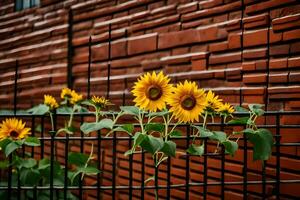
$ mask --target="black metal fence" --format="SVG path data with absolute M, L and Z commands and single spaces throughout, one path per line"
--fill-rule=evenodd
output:
M 46 190 L 50 192 L 50 199 L 57 199 L 55 192 L 60 191 L 64 193 L 61 199 L 68 199 L 67 194 L 68 190 L 74 192 L 79 199 L 85 199 L 84 193 L 88 194 L 91 191 L 96 192 L 95 199 L 101 199 L 104 191 L 110 191 L 109 196 L 113 199 L 118 199 L 117 191 L 125 191 L 128 195 L 128 199 L 132 199 L 136 198 L 145 199 L 145 192 L 156 188 L 159 191 L 165 190 L 164 195 L 160 198 L 172 199 L 172 190 L 180 189 L 184 191 L 185 195 L 185 199 L 190 199 L 191 188 L 199 188 L 199 198 L 207 199 L 208 196 L 213 195 L 208 192 L 209 187 L 214 186 L 218 186 L 221 193 L 216 196 L 222 199 L 226 197 L 227 186 L 238 185 L 242 187 L 236 192 L 242 192 L 243 198 L 247 199 L 252 192 L 248 191 L 248 187 L 252 185 L 259 185 L 262 192 L 257 194 L 263 199 L 270 198 L 270 192 L 267 192 L 267 187 L 272 186 L 273 190 L 271 196 L 277 199 L 292 199 L 296 197 L 285 194 L 281 194 L 281 184 L 300 184 L 300 179 L 282 179 L 280 175 L 281 173 L 281 160 L 284 155 L 281 151 L 281 147 L 300 147 L 299 141 L 284 143 L 281 142 L 281 138 L 284 137 L 281 133 L 283 129 L 293 129 L 296 135 L 300 128 L 300 124 L 290 125 L 281 124 L 281 118 L 285 116 L 298 116 L 300 112 L 266 112 L 265 117 L 270 123 L 259 126 L 270 129 L 274 134 L 275 142 L 272 157 L 276 160 L 269 164 L 268 160 L 262 166 L 261 175 L 261 180 L 248 180 L 249 166 L 249 153 L 252 147 L 248 145 L 246 139 L 240 138 L 240 149 L 237 151 L 243 151 L 243 169 L 241 181 L 227 181 L 225 177 L 226 172 L 225 167 L 227 160 L 227 156 L 224 152 L 216 154 L 206 152 L 209 144 L 205 143 L 205 152 L 203 156 L 198 158 L 203 161 L 203 170 L 199 169 L 199 173 L 203 175 L 203 180 L 191 181 L 190 172 L 190 167 L 194 163 L 189 161 L 192 155 L 183 155 L 186 162 L 185 173 L 185 181 L 181 184 L 173 184 L 171 171 L 172 165 L 172 157 L 166 161 L 166 184 L 159 184 L 157 180 L 153 185 L 145 185 L 145 171 L 146 165 L 144 151 L 141 156 L 141 179 L 139 185 L 133 183 L 134 176 L 133 175 L 133 157 L 137 155 L 130 155 L 128 159 L 128 185 L 118 184 L 118 167 L 117 146 L 120 141 L 128 143 L 128 149 L 130 149 L 132 144 L 132 137 L 122 136 L 115 132 L 111 137 L 105 137 L 100 134 L 93 136 L 87 136 L 82 133 L 78 135 L 55 136 L 45 132 L 45 127 L 47 119 L 43 116 L 24 114 L 11 114 L 1 115 L 0 118 L 15 116 L 19 117 L 31 122 L 32 130 L 32 134 L 39 137 L 41 141 L 41 147 L 37 147 L 30 149 L 23 149 L 23 152 L 29 151 L 32 157 L 37 157 L 36 154 L 42 159 L 46 156 L 50 158 L 51 162 L 51 174 L 53 175 L 54 150 L 55 144 L 61 142 L 65 147 L 64 156 L 63 165 L 66 170 L 64 175 L 67 181 L 67 169 L 69 168 L 68 153 L 69 145 L 75 141 L 79 147 L 80 152 L 84 152 L 85 142 L 89 141 L 96 144 L 96 151 L 98 167 L 101 170 L 103 158 L 100 157 L 105 155 L 101 151 L 112 151 L 112 163 L 111 180 L 110 185 L 102 184 L 102 177 L 101 173 L 94 177 L 96 181 L 93 185 L 84 184 L 84 181 L 78 186 L 70 186 L 66 180 L 63 186 L 54 185 L 53 179 L 48 186 L 37 186 L 33 187 L 27 186 L 21 186 L 18 180 L 19 185 L 12 185 L 12 170 L 11 166 L 7 171 L 1 171 L 1 175 L 0 182 L 7 179 L 7 186 L 0 185 L 0 190 L 4 190 L 8 191 L 9 199 L 24 199 L 22 191 L 32 191 L 34 200 L 39 190 Z M 208 166 L 208 157 L 214 157 L 221 160 L 220 175 L 220 179 L 215 181 L 209 181 Z M 182 125 L 182 128 L 186 129 L 186 135 L 174 139 L 184 141 L 188 148 L 190 140 L 190 128 L 186 125 Z M 76 114 L 75 118 L 81 123 L 92 114 L 87 113 L 85 114 Z M 38 121 L 41 125 L 41 133 L 35 133 L 35 127 Z M 274 168 L 276 174 L 267 174 L 266 167 Z M 225 125 L 221 123 L 212 123 L 208 125 L 221 128 Z M 110 142 L 112 148 L 103 148 L 102 142 Z M 162 172 L 157 168 L 154 173 L 159 177 Z M 296 177 L 300 175 L 299 169 L 295 169 L 294 173 Z M 66 115 L 62 114 L 55 117 L 63 117 Z M 48 145 L 50 152 L 45 150 Z M 12 196 L 15 192 L 18 196 Z M 57 125 L 57 119 L 54 124 Z M 298 157 L 293 158 L 298 160 Z M 10 156 L 10 163 L 12 161 Z

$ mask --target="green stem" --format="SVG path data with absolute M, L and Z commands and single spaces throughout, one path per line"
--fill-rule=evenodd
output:
M 208 113 L 209 112 L 205 112 L 205 114 L 203 124 L 203 128 L 206 128 L 206 124 Z
M 56 131 L 54 129 L 54 123 L 53 116 L 51 111 L 49 111 L 50 121 L 51 121 L 52 131 Z
M 87 167 L 89 162 L 92 158 L 93 154 L 93 143 L 92 143 L 90 155 L 89 155 L 88 159 L 85 164 L 84 168 L 86 168 Z M 81 178 L 82 181 L 84 177 L 84 173 L 82 173 Z
M 71 127 L 73 119 L 75 109 L 75 105 L 74 104 L 72 111 L 70 115 L 70 118 L 68 123 L 68 127 Z
M 96 106 L 95 114 L 96 120 L 96 124 L 99 120 L 99 111 L 100 111 Z

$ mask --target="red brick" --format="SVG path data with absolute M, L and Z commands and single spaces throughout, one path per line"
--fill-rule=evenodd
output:
M 300 51 L 300 42 L 293 42 L 290 46 L 290 52 L 291 54 L 295 53 L 299 53 Z
M 199 71 L 206 70 L 207 66 L 207 62 L 206 59 L 200 59 L 198 60 L 192 60 L 192 70 L 195 71 Z
M 255 69 L 258 70 L 266 70 L 267 68 L 267 62 L 269 61 L 265 60 L 258 60 L 260 61 L 256 61 L 255 65 Z
M 97 45 L 92 47 L 92 61 L 99 61 L 103 60 L 108 59 L 108 45 L 107 43 L 105 44 Z
M 270 43 L 274 43 L 282 41 L 283 34 L 281 33 L 275 33 L 273 30 L 273 29 L 268 30 L 271 31 L 269 33 L 269 37 Z
M 243 78 L 243 82 L 247 84 L 255 84 L 266 83 L 267 79 L 267 75 L 265 74 L 256 74 L 252 75 L 244 75 Z
M 131 38 L 128 39 L 128 54 L 130 55 L 142 53 L 154 51 L 157 49 L 157 34 L 147 34 L 149 35 L 144 35 Z
M 111 57 L 114 58 L 122 57 L 127 55 L 127 40 L 125 39 L 120 39 L 122 40 L 113 41 L 111 44 Z
M 286 58 L 284 59 L 271 59 L 269 64 L 269 68 L 272 69 L 283 69 L 287 68 L 287 60 Z
M 240 48 L 241 46 L 241 35 L 239 34 L 230 34 L 228 37 L 228 47 L 229 49 L 233 49 Z
M 289 54 L 290 46 L 289 44 L 284 44 L 282 45 L 277 45 L 273 46 L 273 45 L 270 47 L 270 51 L 269 52 L 271 56 L 280 55 L 287 55 Z
M 245 50 L 243 52 L 243 58 L 248 59 L 261 58 L 265 58 L 267 55 L 267 49 L 265 48 L 260 48 L 262 49 Z
M 300 67 L 300 57 L 296 57 L 292 58 L 289 58 L 288 61 L 288 67 L 291 68 L 295 68 Z
M 209 48 L 210 52 L 217 52 L 226 50 L 228 47 L 228 42 L 226 41 L 224 42 L 220 42 L 212 44 L 209 45 Z
M 268 1 L 254 4 L 246 7 L 245 13 L 249 14 L 258 12 L 262 11 L 267 10 L 270 8 L 272 8 L 277 6 L 286 4 L 296 2 L 296 0 L 271 0 L 273 1 Z
M 289 77 L 289 82 L 300 82 L 300 73 L 298 72 L 290 72 Z
M 272 83 L 287 83 L 288 81 L 288 73 L 284 73 L 274 74 L 271 73 L 269 76 L 269 82 Z
M 255 62 L 243 62 L 242 65 L 242 70 L 245 71 L 254 71 L 255 69 Z
M 246 29 L 256 28 L 258 27 L 265 26 L 267 25 L 269 21 L 269 17 L 267 13 L 259 15 L 257 15 L 249 17 L 247 17 L 243 19 L 244 27 Z
M 158 49 L 162 49 L 172 47 L 188 44 L 193 43 L 200 41 L 200 37 L 197 30 L 184 30 L 186 31 L 182 31 L 170 33 L 160 34 L 158 38 Z
M 288 31 L 283 33 L 283 41 L 293 40 L 295 39 L 299 39 L 300 37 L 300 29 L 295 29 L 297 30 Z
M 211 55 L 209 58 L 209 64 L 214 64 L 227 63 L 241 61 L 241 53 L 239 52 L 235 53 L 231 53 L 219 55 Z
M 278 18 L 273 19 L 272 22 L 272 26 L 275 32 L 276 31 L 281 31 L 287 29 L 298 27 L 300 26 L 300 15 L 299 13 L 297 14 L 291 15 Z
M 252 31 L 244 32 L 244 36 L 243 40 L 244 44 L 242 44 L 246 47 L 249 47 L 254 46 L 263 45 L 267 44 L 267 38 L 268 33 L 267 29 L 260 29 L 262 30 L 258 30 Z
M 177 7 L 178 13 L 183 14 L 191 12 L 196 11 L 198 7 L 198 2 L 191 2 L 191 3 L 180 5 Z

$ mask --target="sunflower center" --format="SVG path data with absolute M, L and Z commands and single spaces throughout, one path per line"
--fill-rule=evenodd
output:
M 10 136 L 14 138 L 17 138 L 19 135 L 20 134 L 16 131 L 14 130 L 10 132 Z
M 147 90 L 147 97 L 151 100 L 157 100 L 162 96 L 162 92 L 161 88 L 155 85 L 150 86 Z
M 194 96 L 190 95 L 187 95 L 183 97 L 181 103 L 182 108 L 184 108 L 186 110 L 191 110 L 195 107 L 196 103 L 196 98 L 195 100 Z

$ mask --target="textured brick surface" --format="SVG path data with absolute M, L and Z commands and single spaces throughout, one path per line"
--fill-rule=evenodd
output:
M 51 93 L 58 97 L 60 89 L 67 86 L 67 76 L 68 54 L 72 65 L 73 87 L 86 95 L 87 91 L 88 53 L 89 38 L 91 37 L 91 93 L 105 96 L 109 62 L 111 66 L 110 98 L 116 104 L 122 104 L 124 95 L 128 104 L 132 98 L 129 92 L 136 78 L 145 71 L 162 69 L 178 82 L 184 79 L 196 80 L 201 87 L 213 89 L 220 97 L 234 104 L 263 103 L 270 110 L 278 109 L 289 110 L 300 109 L 300 23 L 300 2 L 296 0 L 268 0 L 262 1 L 244 0 L 244 8 L 241 0 L 207 0 L 203 1 L 181 0 L 135 0 L 129 1 L 67 0 L 63 1 L 53 0 L 41 0 L 41 6 L 14 13 L 14 0 L 5 0 L 0 2 L 0 108 L 12 108 L 14 83 L 14 71 L 17 58 L 19 63 L 18 108 L 28 108 L 33 104 L 40 103 L 44 93 Z M 299 173 L 295 173 L 295 169 L 299 169 L 299 160 L 300 152 L 298 147 L 282 147 L 281 178 L 299 179 Z M 242 151 L 238 151 L 236 158 L 226 157 L 226 180 L 242 181 Z M 127 144 L 119 143 L 118 148 L 118 184 L 128 184 L 128 158 L 123 156 Z M 186 161 L 182 158 L 172 159 L 171 181 L 175 184 L 184 184 Z M 104 151 L 103 185 L 111 185 L 112 155 L 111 151 Z M 281 199 L 294 199 L 300 196 L 297 184 L 281 184 Z M 203 177 L 199 170 L 203 169 L 202 158 L 191 158 L 191 165 L 190 177 L 192 181 L 201 181 Z M 220 178 L 220 162 L 218 158 L 209 158 L 209 180 L 214 181 Z M 227 199 L 241 199 L 242 186 L 226 186 L 225 195 Z M 249 160 L 249 179 L 259 180 L 261 171 L 260 165 Z M 141 165 L 139 154 L 134 159 L 134 185 L 140 185 Z M 299 137 L 294 130 L 282 130 L 282 141 L 299 142 Z M 248 199 L 258 199 L 262 188 L 251 184 L 248 188 Z M 220 186 L 208 186 L 209 199 L 219 199 Z M 202 187 L 190 187 L 190 199 L 201 199 Z M 185 193 L 181 189 L 171 189 L 172 199 L 185 199 Z M 273 156 L 267 168 L 267 179 L 274 179 L 274 159 Z M 111 61 L 108 61 L 109 47 L 107 40 L 109 35 L 107 31 L 110 23 L 112 28 Z M 299 117 L 283 117 L 282 123 L 300 123 Z M 147 158 L 146 177 L 151 176 L 153 171 L 151 158 Z M 128 199 L 128 191 L 117 191 L 117 199 Z M 69 26 L 69 8 L 73 11 L 73 25 Z M 160 183 L 166 184 L 166 173 L 160 173 Z M 148 199 L 153 199 L 153 191 L 147 190 L 144 195 Z M 268 185 L 268 198 L 272 199 L 273 185 Z M 111 191 L 105 191 L 103 199 L 111 199 Z M 134 193 L 134 198 L 140 199 L 140 192 Z M 68 40 L 73 47 L 68 53 Z M 166 195 L 165 191 L 161 190 L 162 200 Z M 72 33 L 72 38 L 68 38 L 69 27 Z M 162 165 L 161 172 L 166 171 L 166 165 Z M 95 197 L 94 192 L 84 195 Z M 102 148 L 109 148 L 109 144 L 105 144 Z M 90 183 L 95 183 L 94 179 L 89 179 Z M 253 152 L 249 151 L 249 159 Z M 74 149 L 79 148 L 74 144 Z

